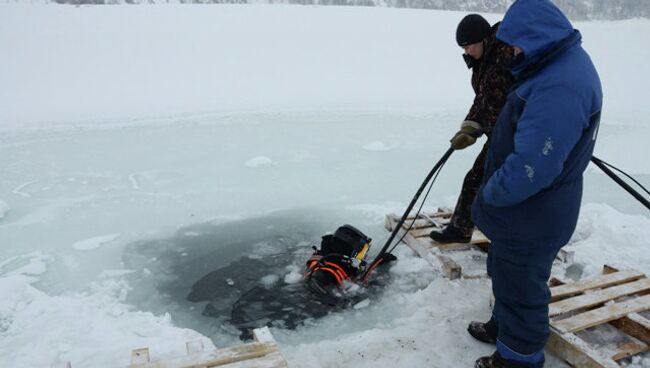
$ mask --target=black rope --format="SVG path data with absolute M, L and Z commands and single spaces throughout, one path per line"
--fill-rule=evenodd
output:
M 415 205 L 417 201 L 431 179 L 438 174 L 441 168 L 446 162 L 454 151 L 454 148 L 449 148 L 440 160 L 436 163 L 419 188 L 414 197 L 399 221 L 388 239 L 376 257 L 369 265 L 367 270 L 362 277 L 366 277 L 367 275 L 381 259 L 399 232 L 406 220 L 408 215 Z
M 644 191 L 649 195 L 650 195 L 650 191 L 647 189 L 639 182 L 633 177 L 624 171 L 617 167 L 609 163 L 597 158 L 594 156 L 592 156 L 592 159 L 596 160 L 613 169 L 622 174 L 628 178 L 641 188 Z
M 434 184 L 445 163 L 443 163 L 438 170 L 431 181 L 428 189 L 424 196 L 420 205 L 415 215 L 413 220 L 408 227 L 400 239 L 393 245 L 391 249 L 385 253 L 391 254 L 396 247 L 402 242 L 404 238 L 412 228 L 417 220 L 419 215 Z
M 613 180 L 634 197 L 647 208 L 650 209 L 650 201 L 641 194 L 635 190 L 628 184 L 622 179 L 613 172 L 609 167 L 613 168 L 629 178 L 645 191 L 646 193 L 650 194 L 647 189 L 636 180 L 626 173 L 610 164 L 605 162 L 598 158 L 592 155 L 591 161 Z
M 408 232 L 412 229 L 435 182 L 438 176 L 454 149 L 450 148 L 437 163 L 427 176 L 415 195 L 405 212 L 388 239 L 376 257 L 370 265 L 363 277 L 368 273 L 384 254 L 389 254 L 401 243 Z M 611 170 L 610 167 L 630 179 L 647 193 L 650 193 L 644 186 L 631 176 L 622 170 L 592 155 L 591 161 L 595 164 L 617 183 L 632 195 L 645 206 L 650 210 L 650 202 L 626 183 Z M 399 232 L 417 201 L 427 185 L 429 186 L 419 207 L 416 214 L 406 230 L 397 242 L 388 250 L 396 236 Z

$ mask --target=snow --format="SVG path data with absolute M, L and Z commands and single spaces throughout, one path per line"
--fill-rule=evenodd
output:
M 0 4 L 0 52 L 11 57 L 0 58 L 0 169 L 0 295 L 0 366 L 31 368 L 71 361 L 73 367 L 127 366 L 131 349 L 148 346 L 157 357 L 184 354 L 185 341 L 201 339 L 207 348 L 237 343 L 237 334 L 224 325 L 200 315 L 201 307 L 173 299 L 155 287 L 173 282 L 175 268 L 194 262 L 210 272 L 243 255 L 258 260 L 283 250 L 282 244 L 304 250 L 343 223 L 356 225 L 373 238 L 373 253 L 385 242 L 384 215 L 401 213 L 433 163 L 443 154 L 473 98 L 468 74 L 452 35 L 463 13 L 376 8 L 267 6 L 72 6 Z M 470 366 L 477 357 L 491 353 L 491 347 L 475 343 L 465 332 L 468 321 L 488 318 L 490 285 L 486 279 L 449 282 L 401 245 L 384 294 L 358 303 L 355 308 L 307 322 L 296 330 L 271 329 L 291 367 L 338 367 L 343 362 L 354 366 L 439 367 Z M 596 154 L 649 183 L 650 170 L 647 164 L 650 107 L 644 93 L 650 79 L 643 62 L 650 58 L 643 36 L 650 33 L 650 20 L 577 23 L 602 78 L 606 97 Z M 586 175 L 584 204 L 576 233 L 566 249 L 576 252 L 573 263 L 555 267 L 554 275 L 587 277 L 598 273 L 604 263 L 650 271 L 646 249 L 650 222 L 647 211 L 597 170 L 591 167 Z M 479 144 L 451 156 L 424 208 L 453 207 L 465 173 L 479 149 Z M 268 284 L 301 282 L 301 265 L 295 264 L 262 278 Z M 187 283 L 206 274 L 190 268 Z M 650 366 L 644 357 L 634 360 L 629 367 Z M 565 367 L 550 356 L 547 367 Z M 278 237 L 275 242 L 264 241 L 267 233 Z
M 25 275 L 35 275 L 35 268 L 44 272 L 50 259 L 42 254 L 30 254 L 21 259 L 27 264 L 5 273 L 6 261 L 0 267 L 3 271 L 0 285 L 3 301 L 0 305 L 0 328 L 3 343 L 1 349 L 4 366 L 39 367 L 70 361 L 75 362 L 75 366 L 127 366 L 130 362 L 129 352 L 136 346 L 157 346 L 156 353 L 162 357 L 183 354 L 185 341 L 202 339 L 207 347 L 213 347 L 212 343 L 194 331 L 174 327 L 169 315 L 156 316 L 147 312 L 135 311 L 120 301 L 128 291 L 128 287 L 122 280 L 90 285 L 88 292 L 51 296 L 32 286 L 36 279 Z M 101 346 L 102 354 L 94 354 Z
M 369 299 L 365 299 L 362 301 L 357 303 L 352 307 L 355 309 L 362 309 L 367 307 L 370 305 L 370 301 Z
M 259 281 L 266 287 L 270 287 L 272 286 L 279 281 L 279 276 L 277 275 L 266 275 Z
M 429 70 L 438 53 L 433 47 L 414 49 L 402 41 L 404 36 L 421 45 L 453 45 L 453 38 L 435 32 L 432 19 L 440 16 L 445 23 L 457 22 L 458 13 L 355 8 L 348 9 L 258 5 L 242 7 L 237 5 L 187 7 L 183 6 L 126 7 L 10 6 L 3 4 L 0 29 L 0 45 L 11 50 L 12 57 L 0 60 L 3 82 L 16 88 L 0 92 L 0 122 L 14 126 L 46 121 L 66 123 L 102 119 L 117 121 L 158 118 L 177 119 L 188 113 L 260 109 L 334 108 L 392 104 L 397 100 L 402 104 L 429 103 L 439 81 Z M 460 54 L 456 51 L 444 56 L 446 66 L 456 65 Z M 402 14 L 399 33 L 385 25 L 395 21 L 396 14 Z M 460 78 L 466 74 L 460 67 L 453 73 Z M 97 20 L 91 28 L 88 22 L 91 18 Z M 358 19 L 364 19 L 362 27 L 358 27 Z M 37 109 L 28 101 L 38 101 Z M 451 102 L 454 94 L 445 99 Z
M 284 282 L 288 284 L 294 284 L 299 282 L 302 280 L 303 276 L 302 274 L 296 271 L 293 271 L 287 274 L 286 274 L 284 278 Z
M 274 163 L 271 159 L 265 156 L 258 156 L 250 159 L 243 164 L 247 167 L 253 168 L 264 167 L 272 166 Z
M 596 274 L 602 264 L 609 264 L 613 266 L 626 267 L 642 270 L 650 270 L 650 254 L 638 251 L 647 246 L 647 241 L 650 237 L 650 221 L 647 216 L 622 214 L 606 204 L 592 204 L 583 206 L 583 214 L 580 218 L 578 228 L 573 237 L 572 241 L 565 249 L 570 250 L 575 250 L 576 254 L 574 259 L 576 263 L 584 265 L 586 274 Z

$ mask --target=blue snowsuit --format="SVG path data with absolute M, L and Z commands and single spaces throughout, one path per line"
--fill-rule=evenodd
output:
M 568 242 L 576 226 L 582 195 L 582 175 L 591 158 L 599 125 L 602 102 L 602 91 L 597 71 L 581 45 L 581 35 L 557 7 L 548 0 L 518 0 L 508 9 L 496 37 L 505 43 L 523 49 L 523 56 L 516 59 L 511 71 L 516 79 L 492 134 L 485 170 L 485 179 L 472 208 L 472 217 L 478 228 L 492 240 L 488 260 L 488 272 L 491 276 L 496 303 L 492 314 L 498 328 L 497 351 L 505 358 L 533 367 L 542 366 L 544 360 L 543 349 L 549 335 L 548 316 L 549 290 L 547 284 L 553 260 L 560 248 Z

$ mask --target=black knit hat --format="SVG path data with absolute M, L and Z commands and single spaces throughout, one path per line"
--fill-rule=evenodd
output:
M 491 27 L 488 21 L 478 14 L 469 14 L 461 20 L 457 28 L 456 35 L 456 39 L 459 46 L 465 46 L 479 42 L 490 35 Z

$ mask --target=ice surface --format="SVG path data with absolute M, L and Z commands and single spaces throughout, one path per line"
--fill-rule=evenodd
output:
M 364 149 L 370 151 L 388 151 L 393 149 L 397 147 L 397 144 L 387 144 L 381 141 L 374 141 L 363 146 Z
M 245 166 L 250 168 L 265 167 L 271 166 L 274 164 L 273 160 L 265 156 L 257 156 L 245 162 Z
M 592 275 L 600 271 L 602 264 L 632 268 L 650 273 L 650 255 L 645 252 L 639 252 L 650 237 L 650 221 L 647 216 L 623 214 L 605 204 L 586 204 L 583 208 L 583 213 L 579 220 L 578 227 L 572 239 L 565 249 L 571 251 L 575 251 L 574 262 L 583 266 L 583 274 Z
M 129 288 L 125 281 L 111 280 L 99 284 L 91 283 L 85 292 L 70 292 L 63 295 L 48 295 L 34 286 L 38 276 L 44 273 L 52 258 L 41 253 L 34 253 L 6 260 L 0 264 L 0 293 L 4 296 L 0 306 L 0 334 L 3 366 L 28 367 L 43 367 L 59 362 L 74 361 L 76 366 L 93 366 L 106 367 L 118 365 L 125 366 L 129 364 L 130 359 L 127 353 L 136 346 L 158 346 L 160 355 L 182 354 L 185 341 L 203 339 L 206 346 L 211 347 L 212 343 L 194 331 L 173 326 L 171 318 L 168 314 L 156 316 L 148 312 L 134 310 L 122 302 Z M 101 345 L 102 354 L 94 354 Z
M 103 245 L 114 241 L 119 238 L 120 234 L 108 234 L 78 241 L 73 244 L 72 247 L 77 250 L 92 250 L 98 248 Z
M 267 275 L 263 277 L 260 281 L 264 286 L 269 287 L 270 287 L 277 283 L 279 279 L 280 279 L 278 275 L 277 275 L 271 274 L 273 275 Z
M 468 75 L 452 36 L 461 13 L 451 12 L 333 7 L 243 6 L 70 7 L 0 4 L 0 52 L 11 57 L 0 57 L 0 172 L 0 367 L 45 367 L 64 361 L 86 367 L 126 366 L 131 349 L 148 345 L 157 357 L 184 353 L 184 342 L 203 338 L 206 348 L 236 344 L 239 332 L 223 320 L 201 316 L 205 303 L 186 300 L 196 281 L 242 257 L 262 261 L 292 245 L 308 251 L 308 244 L 345 222 L 357 226 L 374 239 L 373 253 L 387 237 L 383 224 L 385 213 L 401 213 L 431 166 L 443 154 L 473 98 Z M 397 247 L 398 262 L 390 269 L 391 282 L 373 302 L 306 322 L 293 331 L 279 326 L 271 329 L 291 367 L 337 367 L 343 362 L 353 366 L 438 367 L 470 366 L 476 357 L 491 353 L 491 347 L 477 344 L 464 332 L 468 321 L 488 318 L 489 280 L 446 281 L 403 246 Z M 650 20 L 577 23 L 602 77 L 606 97 L 596 154 L 649 183 L 650 168 L 647 164 L 650 108 L 645 97 L 650 75 L 643 64 L 650 56 L 644 36 L 650 33 Z M 649 224 L 648 212 L 595 168 L 585 175 L 585 205 L 569 248 L 575 252 L 575 264 L 553 270 L 557 274 L 595 275 L 604 263 L 626 265 L 650 274 L 650 260 L 646 255 Z M 427 207 L 453 206 L 464 175 L 479 149 L 479 144 L 452 155 L 430 196 Z M 277 284 L 298 284 L 302 265 L 297 263 L 279 267 Z M 240 286 L 233 275 L 217 280 L 233 290 Z M 648 366 L 648 358 L 639 358 L 631 366 Z M 548 367 L 564 367 L 550 356 Z
M 354 309 L 360 309 L 367 308 L 370 304 L 370 300 L 368 299 L 364 299 L 364 300 L 358 303 L 353 306 Z
M 9 207 L 5 201 L 0 200 L 0 220 L 6 216 L 4 215 L 8 212 L 9 208 Z
M 284 280 L 285 283 L 290 284 L 298 283 L 298 282 L 302 281 L 303 277 L 304 276 L 300 273 L 296 271 L 293 271 L 285 275 Z

